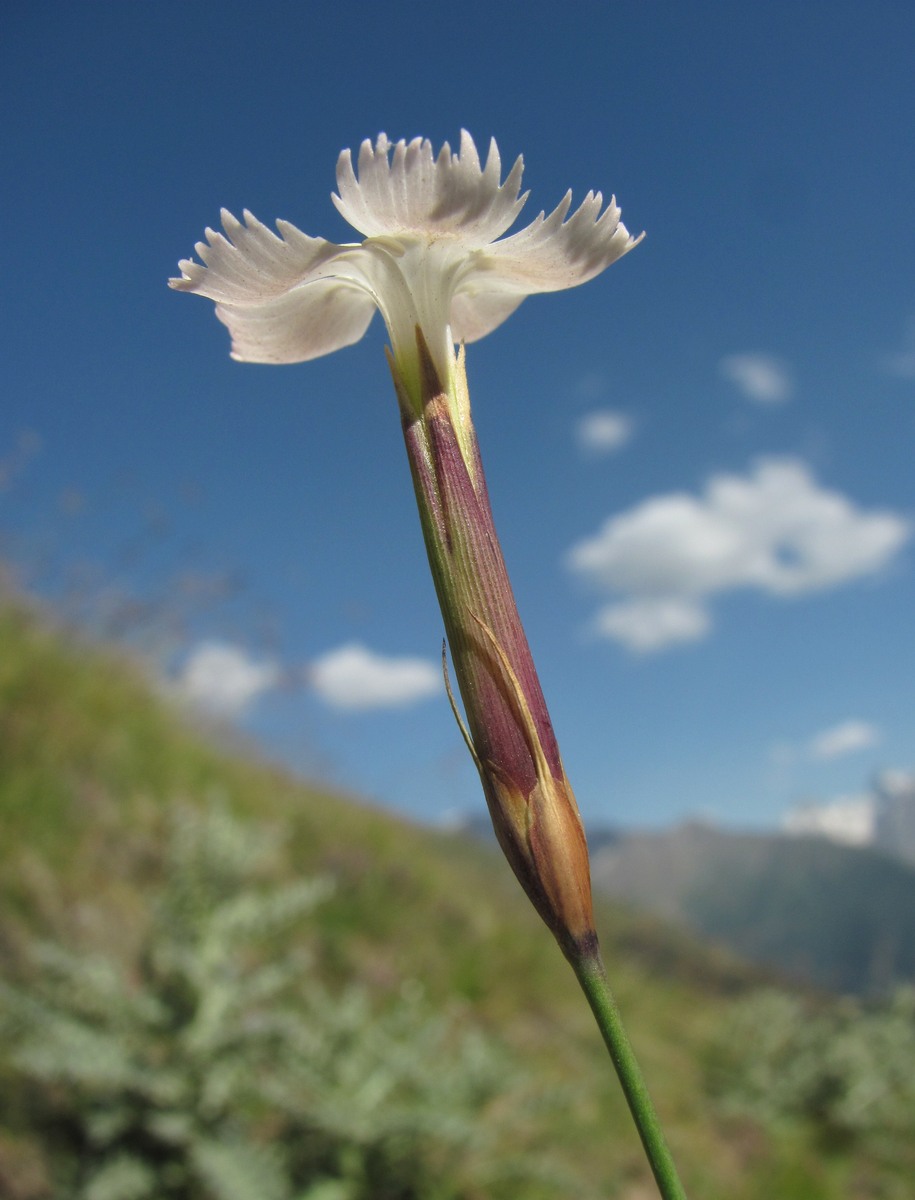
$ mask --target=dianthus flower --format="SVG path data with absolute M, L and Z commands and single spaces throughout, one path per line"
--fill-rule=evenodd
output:
M 279 236 L 245 210 L 243 223 L 223 209 L 223 234 L 210 229 L 194 249 L 202 262 L 180 261 L 181 277 L 170 281 L 173 287 L 216 300 L 218 316 L 231 330 L 233 358 L 250 363 L 295 363 L 322 356 L 360 340 L 378 309 L 387 325 L 395 361 L 414 394 L 418 383 L 416 328 L 421 329 L 440 379 L 450 382 L 455 343 L 472 343 L 495 329 L 531 294 L 565 289 L 586 282 L 634 246 L 613 199 L 604 207 L 601 194 L 590 192 L 570 217 L 570 191 L 548 216 L 541 212 L 530 225 L 504 238 L 528 198 L 520 193 L 523 164 L 519 157 L 503 183 L 499 151 L 493 139 L 483 167 L 471 136 L 464 130 L 458 154 L 445 144 L 436 157 L 428 140 L 390 142 L 384 134 L 360 145 L 357 175 L 349 149 L 342 152 L 337 163 L 337 193 L 331 197 L 339 212 L 366 239 L 360 243 L 338 244 L 305 234 L 287 221 L 276 221 Z
M 523 160 L 518 158 L 504 182 L 494 140 L 483 167 L 471 136 L 463 131 L 458 154 L 445 145 L 436 157 L 428 140 L 362 142 L 356 170 L 348 149 L 338 158 L 336 207 L 365 240 L 341 245 L 307 235 L 283 220 L 274 233 L 246 211 L 242 222 L 223 210 L 224 234 L 209 230 L 195 249 L 201 261 L 184 260 L 172 287 L 211 298 L 231 334 L 233 358 L 249 362 L 292 363 L 318 357 L 360 340 L 378 309 L 392 343 L 388 354 L 428 557 L 466 715 L 465 723 L 445 677 L 453 711 L 478 770 L 498 841 L 523 887 L 574 968 L 601 1028 L 664 1199 L 681 1200 L 685 1197 L 606 980 L 594 928 L 588 857 L 582 822 L 565 771 L 496 534 L 471 415 L 463 347 L 493 331 L 531 294 L 565 289 L 588 281 L 634 246 L 613 198 L 605 208 L 600 193 L 590 193 L 570 216 L 571 194 L 516 233 L 508 234 L 527 198 L 520 193 Z
M 335 205 L 348 222 L 366 237 L 361 243 L 339 244 L 308 236 L 287 222 L 277 221 L 278 235 L 245 211 L 243 223 L 223 210 L 224 235 L 210 230 L 195 248 L 204 265 L 185 259 L 172 286 L 216 300 L 218 316 L 231 330 L 233 357 L 250 362 L 292 363 L 329 353 L 361 339 L 378 308 L 391 340 L 390 361 L 426 544 L 468 724 L 454 711 L 477 766 L 500 843 L 520 881 L 567 954 L 578 955 L 594 938 L 587 850 L 576 802 L 569 786 L 496 535 L 470 411 L 462 347 L 496 329 L 530 294 L 568 288 L 589 280 L 634 246 L 613 199 L 605 208 L 601 194 L 590 192 L 570 217 L 571 192 L 548 216 L 541 212 L 528 227 L 505 237 L 528 197 L 520 194 L 523 165 L 519 157 L 503 183 L 495 140 L 483 167 L 470 134 L 463 131 L 458 155 L 446 144 L 436 157 L 428 140 L 362 142 L 356 172 L 348 149 L 338 157 Z

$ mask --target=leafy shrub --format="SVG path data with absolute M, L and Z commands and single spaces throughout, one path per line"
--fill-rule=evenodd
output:
M 138 953 L 127 963 L 45 942 L 33 945 L 28 984 L 0 985 L 0 1035 L 8 1049 L 0 1070 L 20 1098 L 14 1114 L 21 1128 L 40 1148 L 54 1194 L 81 1200 L 446 1200 L 538 1194 L 537 1179 L 555 1181 L 541 1157 L 521 1152 L 537 1133 L 539 1115 L 523 1074 L 491 1040 L 456 1016 L 429 1012 L 419 984 L 408 985 L 382 1010 L 357 986 L 333 994 L 319 980 L 301 928 L 330 888 L 326 880 L 256 882 L 276 847 L 274 838 L 240 823 L 218 806 L 205 811 L 176 809 L 164 876 Z
M 883 1004 L 865 1007 L 848 1000 L 815 1010 L 798 998 L 779 992 L 761 992 L 737 1004 L 718 1037 L 709 1064 L 709 1084 L 724 1111 L 748 1116 L 768 1125 L 800 1119 L 809 1124 L 824 1143 L 839 1149 L 859 1145 L 879 1153 L 881 1149 L 915 1144 L 915 989 L 903 988 Z

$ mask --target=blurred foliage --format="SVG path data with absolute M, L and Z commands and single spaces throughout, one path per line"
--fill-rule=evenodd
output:
M 463 1021 L 431 1012 L 419 984 L 402 987 L 396 1001 L 380 1012 L 361 986 L 334 995 L 315 979 L 302 925 L 330 888 L 320 879 L 255 888 L 250 881 L 271 851 L 272 837 L 214 807 L 174 811 L 163 884 L 153 902 L 151 921 L 131 964 L 46 942 L 31 944 L 29 986 L 0 985 L 0 1033 L 7 1048 L 8 1088 L 23 1089 L 22 1114 L 39 1134 L 53 1193 L 81 1200 L 368 1200 L 516 1195 L 520 1184 L 561 1179 L 539 1153 L 520 1153 L 543 1118 L 522 1073 L 493 1040 Z M 291 928 L 296 936 L 280 955 L 266 952 Z
M 164 702 L 125 655 L 61 632 L 25 605 L 0 602 L 0 969 L 4 1030 L 0 1051 L 0 1196 L 7 1200 L 127 1200 L 134 1196 L 310 1200 L 577 1199 L 648 1200 L 654 1192 L 635 1132 L 591 1017 L 571 973 L 498 854 L 466 838 L 420 827 L 272 768 L 227 734 Z M 877 1134 L 836 1137 L 791 1106 L 778 1117 L 726 1100 L 729 1086 L 752 1069 L 767 1019 L 733 1034 L 730 1058 L 719 1054 L 721 1028 L 764 976 L 654 918 L 599 903 L 598 922 L 612 983 L 691 1195 L 711 1200 L 911 1200 L 913 1138 L 895 1109 Z M 804 1012 L 831 1013 L 825 1002 Z
M 725 1023 L 709 1054 L 709 1085 L 725 1112 L 750 1117 L 769 1127 L 803 1122 L 826 1152 L 862 1150 L 878 1159 L 893 1160 L 902 1147 L 915 1179 L 915 989 L 901 988 L 883 1003 L 867 1005 L 848 999 L 817 1007 L 795 995 L 767 990 L 741 1000 Z

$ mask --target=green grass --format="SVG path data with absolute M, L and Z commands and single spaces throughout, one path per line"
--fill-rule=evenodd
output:
M 313 875 L 331 876 L 336 888 L 310 920 L 309 935 L 320 977 L 329 989 L 362 985 L 382 1008 L 417 982 L 431 1005 L 456 1005 L 462 1019 L 493 1037 L 533 1078 L 538 1092 L 568 1097 L 548 1134 L 557 1161 L 592 1183 L 594 1195 L 636 1200 L 654 1195 L 636 1136 L 596 1029 L 570 970 L 497 853 L 452 835 L 419 828 L 351 798 L 306 784 L 238 749 L 227 749 L 158 697 L 137 668 L 115 652 L 65 637 L 23 605 L 0 605 L 0 971 L 29 983 L 24 948 L 36 934 L 129 962 L 150 922 L 150 897 L 161 883 L 170 813 L 176 804 L 205 805 L 218 798 L 239 818 L 282 827 L 288 834 L 272 868 L 275 884 Z M 760 982 L 757 972 L 654 920 L 603 904 L 597 914 L 608 972 L 690 1195 L 697 1200 L 835 1200 L 850 1196 L 902 1197 L 901 1156 L 872 1161 L 853 1147 L 823 1148 L 801 1122 L 768 1125 L 725 1115 L 705 1087 L 709 1050 L 734 1001 Z M 43 1200 L 22 1181 L 37 1170 L 31 1134 L 6 1111 L 9 1129 L 0 1131 L 0 1192 L 17 1200 Z

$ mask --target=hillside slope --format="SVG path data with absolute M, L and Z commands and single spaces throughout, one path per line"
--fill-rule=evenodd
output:
M 474 1036 L 509 1056 L 547 1126 L 516 1144 L 496 1140 L 502 1158 L 549 1156 L 550 1171 L 524 1186 L 495 1171 L 486 1187 L 451 1186 L 441 1174 L 434 1189 L 395 1192 L 401 1199 L 588 1197 L 642 1200 L 653 1195 L 639 1146 L 589 1014 L 565 963 L 498 855 L 468 839 L 421 829 L 351 799 L 311 787 L 249 757 L 222 750 L 154 695 L 138 671 L 116 654 L 65 638 L 23 607 L 0 605 L 0 974 L 23 1010 L 44 985 L 31 949 L 37 935 L 60 946 L 50 958 L 72 971 L 103 956 L 107 972 L 121 970 L 130 990 L 149 972 L 149 932 L 161 913 L 175 809 L 223 806 L 250 827 L 252 848 L 265 826 L 283 834 L 269 880 L 278 889 L 319 874 L 335 886 L 302 928 L 258 945 L 257 954 L 284 963 L 306 936 L 310 966 L 331 996 L 362 988 L 369 1030 L 418 992 L 431 1012 L 446 1011 Z M 735 1001 L 760 981 L 757 972 L 657 921 L 603 905 L 597 918 L 615 990 L 691 1194 L 705 1199 L 840 1200 L 862 1182 L 869 1194 L 902 1198 L 899 1152 L 875 1157 L 843 1142 L 825 1154 L 814 1130 L 798 1124 L 765 1125 L 728 1115 L 707 1091 L 710 1050 Z M 14 1200 L 49 1200 L 56 1147 L 44 1105 L 60 1103 L 61 1083 L 44 1094 L 39 1073 L 24 1090 L 12 1040 L 12 1060 L 0 1059 L 0 1192 Z M 383 1198 L 370 1175 L 361 1192 L 320 1185 L 308 1196 Z M 484 1105 L 464 1089 L 466 1104 L 479 1104 L 477 1126 L 498 1116 L 498 1094 Z M 276 1119 L 263 1111 L 256 1122 L 257 1137 L 269 1137 Z M 343 1109 L 344 1134 L 359 1120 L 354 1107 Z M 411 1118 L 418 1137 L 429 1116 L 418 1109 Z M 174 1195 L 211 1198 L 216 1191 L 184 1191 Z

